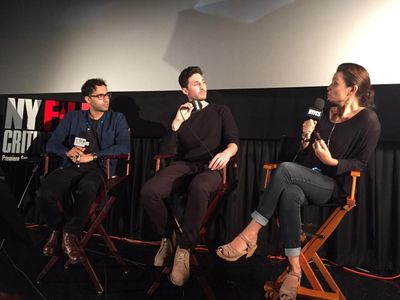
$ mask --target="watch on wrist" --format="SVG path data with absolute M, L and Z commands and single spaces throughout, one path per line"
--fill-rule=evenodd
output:
M 306 133 L 303 133 L 302 136 L 302 142 L 309 142 L 310 140 L 310 134 Z

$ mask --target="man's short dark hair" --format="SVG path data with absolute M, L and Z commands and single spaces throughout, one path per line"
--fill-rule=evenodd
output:
M 203 75 L 203 72 L 200 67 L 196 66 L 190 66 L 186 68 L 185 68 L 181 73 L 178 80 L 181 87 L 182 88 L 187 88 L 188 84 L 188 79 L 194 74 L 198 74 Z
M 91 95 L 96 88 L 96 86 L 107 86 L 107 85 L 103 79 L 97 78 L 93 78 L 95 79 L 90 79 L 88 80 L 82 85 L 81 90 L 83 97 Z

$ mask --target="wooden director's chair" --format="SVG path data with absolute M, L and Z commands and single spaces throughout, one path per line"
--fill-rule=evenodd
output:
M 218 206 L 225 195 L 231 191 L 237 186 L 238 176 L 237 170 L 238 166 L 236 157 L 233 157 L 228 164 L 223 170 L 223 176 L 222 181 L 216 192 L 212 195 L 205 215 L 202 222 L 196 244 L 206 244 L 207 231 L 209 222 Z M 199 262 L 196 256 L 194 249 L 190 250 L 190 269 L 191 275 L 195 277 L 199 282 L 206 296 L 206 298 L 211 300 L 216 299 L 214 294 L 207 281 L 203 273 Z M 160 285 L 162 277 L 165 275 L 169 275 L 172 270 L 172 266 L 165 266 L 156 280 L 151 285 L 147 292 L 148 296 L 153 296 Z M 165 155 L 157 155 L 153 158 L 157 161 L 155 168 L 156 173 L 161 169 L 162 161 L 165 160 L 171 160 L 176 156 L 172 154 Z M 172 214 L 175 234 L 182 234 L 182 230 L 179 219 L 176 214 Z
M 102 224 L 103 221 L 107 216 L 112 206 L 117 198 L 113 192 L 120 184 L 128 178 L 130 170 L 130 154 L 125 155 L 112 155 L 98 158 L 106 162 L 106 178 L 104 183 L 104 187 L 94 201 L 89 211 L 89 228 L 80 241 L 80 246 L 84 255 L 84 259 L 80 261 L 95 286 L 96 290 L 100 294 L 104 293 L 104 289 L 85 252 L 84 249 L 89 241 L 95 233 L 99 234 L 103 240 L 110 254 L 122 268 L 126 275 L 129 271 L 128 266 L 119 254 L 117 249 Z M 39 284 L 44 277 L 60 259 L 63 253 L 58 253 L 50 258 L 48 262 L 37 277 L 35 281 Z M 122 164 L 121 169 L 122 175 L 111 176 L 110 171 L 110 160 L 116 159 Z M 49 171 L 50 156 L 45 154 L 44 175 L 47 175 Z M 58 202 L 60 209 L 65 212 L 64 206 L 61 199 Z M 72 263 L 68 259 L 64 266 L 66 270 Z
M 346 298 L 333 278 L 325 266 L 317 252 L 324 244 L 337 227 L 348 212 L 356 206 L 356 197 L 355 199 L 357 178 L 361 176 L 359 171 L 351 171 L 350 174 L 352 182 L 351 187 L 351 192 L 342 203 L 338 203 L 333 211 L 315 234 L 308 234 L 303 232 L 301 239 L 304 243 L 300 255 L 300 263 L 304 279 L 305 277 L 312 288 L 306 287 L 301 284 L 298 288 L 297 295 L 309 298 L 320 299 L 336 299 L 345 300 Z M 279 291 L 281 286 L 287 275 L 287 271 L 284 271 L 275 282 L 267 282 L 264 284 L 265 296 L 268 299 L 279 299 Z M 267 188 L 273 170 L 277 168 L 278 164 L 266 164 L 262 167 L 266 170 L 266 175 L 263 188 Z M 322 283 L 310 265 L 314 263 L 320 274 L 323 280 Z M 330 290 L 325 290 L 323 286 L 329 285 Z M 306 240 L 308 235 L 310 240 Z

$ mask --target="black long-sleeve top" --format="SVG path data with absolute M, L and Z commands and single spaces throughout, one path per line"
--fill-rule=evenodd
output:
M 209 162 L 214 155 L 224 150 L 229 143 L 234 143 L 239 146 L 239 135 L 237 126 L 233 116 L 230 110 L 227 106 L 223 105 L 209 103 L 206 107 L 199 111 L 192 113 L 189 119 L 182 123 L 179 129 L 175 132 L 170 129 L 164 139 L 161 148 L 161 153 L 170 153 L 177 154 L 178 159 L 188 161 Z
M 309 145 L 300 156 L 298 162 L 303 165 L 312 168 L 316 167 L 322 171 L 322 173 L 334 178 L 338 184 L 339 190 L 335 192 L 336 196 L 340 197 L 348 193 L 350 188 L 350 181 L 341 176 L 352 170 L 358 170 L 362 171 L 366 166 L 370 156 L 376 147 L 381 131 L 381 126 L 376 113 L 372 110 L 365 108 L 350 119 L 340 123 L 334 123 L 329 120 L 329 111 L 324 112 L 323 116 L 316 126 L 311 138 Z M 333 167 L 325 165 L 315 156 L 314 151 L 311 146 L 316 137 L 315 132 L 318 132 L 327 145 L 329 140 L 329 149 L 333 158 L 338 160 L 338 165 Z

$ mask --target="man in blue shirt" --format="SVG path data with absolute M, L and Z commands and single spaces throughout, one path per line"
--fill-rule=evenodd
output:
M 48 256 L 56 255 L 61 249 L 69 256 L 71 262 L 75 263 L 83 259 L 83 254 L 77 240 L 87 221 L 89 210 L 99 191 L 103 187 L 106 175 L 105 170 L 105 165 L 99 158 L 108 155 L 128 154 L 129 150 L 129 134 L 127 121 L 122 113 L 109 110 L 111 95 L 108 91 L 106 83 L 101 79 L 89 79 L 83 85 L 81 89 L 84 99 L 89 105 L 89 110 L 68 112 L 53 133 L 46 147 L 47 152 L 63 158 L 62 166 L 48 175 L 38 191 L 37 199 L 39 208 L 52 231 L 49 239 L 43 249 L 43 253 Z M 74 198 L 68 219 L 64 221 L 65 216 L 60 209 L 57 203 L 63 196 L 73 190 Z M 111 165 L 111 170 L 115 171 L 115 160 Z

